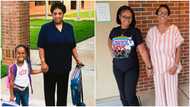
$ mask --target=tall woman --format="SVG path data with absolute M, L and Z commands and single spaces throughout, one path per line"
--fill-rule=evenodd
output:
M 156 12 L 158 23 L 157 25 L 149 29 L 146 39 L 146 42 L 149 49 L 153 66 L 155 91 L 156 106 L 177 106 L 178 102 L 177 99 L 178 79 L 178 72 L 180 69 L 180 47 L 183 41 L 184 41 L 178 29 L 174 24 L 169 24 L 168 19 L 170 14 L 170 10 L 168 6 L 166 5 L 160 5 Z
M 139 105 L 139 103 L 136 94 L 136 87 L 139 75 L 139 63 L 137 55 L 137 49 L 140 53 L 140 54 L 146 65 L 148 76 L 149 74 L 150 76 L 152 67 L 149 58 L 149 56 L 146 49 L 144 45 L 143 38 L 142 38 L 140 30 L 135 27 L 136 22 L 135 19 L 135 15 L 132 9 L 128 6 L 121 6 L 118 10 L 117 12 L 116 21 L 119 26 L 113 28 L 110 33 L 108 41 L 108 45 L 113 54 L 113 72 L 119 89 L 120 97 L 121 101 L 124 106 L 135 106 Z
M 54 105 L 61 106 L 66 106 L 67 104 L 67 95 L 68 85 L 69 73 L 71 69 L 72 61 L 72 57 L 73 55 L 75 59 L 78 64 L 81 64 L 80 60 L 77 53 L 75 40 L 74 35 L 73 26 L 63 21 L 63 17 L 66 11 L 66 7 L 60 2 L 56 2 L 51 6 L 51 10 L 53 20 L 50 22 L 43 25 L 42 26 L 39 34 L 38 43 L 39 51 L 41 62 L 41 67 L 44 72 L 44 90 L 45 100 L 46 106 L 56 106 Z M 55 89 L 57 89 L 57 102 L 55 102 Z

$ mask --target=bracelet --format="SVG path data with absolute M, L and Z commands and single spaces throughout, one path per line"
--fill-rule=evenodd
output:
M 149 70 L 153 69 L 152 68 L 152 66 L 150 65 L 145 67 Z

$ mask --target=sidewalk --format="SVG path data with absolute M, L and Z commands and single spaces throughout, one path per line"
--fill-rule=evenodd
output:
M 189 85 L 187 84 L 183 84 L 185 85 L 181 85 L 180 84 L 178 93 L 179 97 L 178 99 L 179 105 L 180 106 L 188 106 L 189 104 Z M 142 106 L 154 106 L 155 104 L 155 97 L 153 89 L 152 91 L 148 91 L 143 94 L 139 95 L 138 97 L 139 101 Z M 119 96 L 115 96 L 117 97 L 114 97 L 102 99 L 97 100 L 96 103 L 97 106 L 122 106 L 122 104 L 121 104 Z
M 85 65 L 86 66 L 82 68 L 83 83 L 84 99 L 86 105 L 91 105 L 91 106 L 95 105 L 95 99 L 94 95 L 95 89 L 94 83 L 95 85 L 95 81 L 94 62 L 94 52 L 95 48 L 94 47 L 94 43 L 95 37 L 93 37 L 89 39 L 84 41 L 77 44 L 77 47 L 79 55 L 80 56 L 82 61 Z M 35 92 L 31 95 L 30 96 L 30 105 L 33 106 L 37 106 L 41 105 L 41 106 L 45 105 L 43 86 L 43 75 L 41 74 L 37 74 L 39 75 L 32 75 L 32 80 L 34 91 Z M 40 69 L 39 63 L 40 65 L 40 63 L 38 50 L 31 50 L 31 59 L 33 67 L 33 68 L 37 68 Z M 1 81 L 2 93 L 2 97 L 3 99 L 7 99 L 9 95 L 9 94 L 5 86 L 5 79 L 4 77 Z M 71 106 L 72 104 L 70 89 L 70 84 L 69 82 L 68 91 L 68 104 L 66 105 Z M 72 69 L 74 68 L 76 64 L 75 63 L 74 58 L 72 66 L 73 65 Z M 56 95 L 55 98 L 56 100 Z

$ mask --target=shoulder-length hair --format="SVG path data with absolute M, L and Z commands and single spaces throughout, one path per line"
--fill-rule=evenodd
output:
M 135 14 L 132 8 L 128 6 L 124 5 L 120 7 L 117 12 L 116 19 L 117 24 L 121 24 L 120 17 L 121 13 L 127 10 L 131 12 L 132 14 L 132 21 L 130 25 L 129 26 L 129 27 L 134 28 L 135 28 L 136 24 Z

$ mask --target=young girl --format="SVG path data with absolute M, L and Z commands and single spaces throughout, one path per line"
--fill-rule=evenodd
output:
M 152 67 L 151 62 L 149 58 L 149 55 L 144 45 L 144 42 L 140 31 L 135 25 L 136 23 L 135 18 L 135 14 L 131 7 L 127 6 L 124 5 L 119 8 L 117 12 L 116 21 L 119 26 L 113 28 L 111 32 L 110 33 L 108 41 L 110 50 L 113 54 L 113 71 L 117 84 L 119 91 L 121 101 L 124 107 L 125 106 L 139 106 L 139 102 L 137 97 L 136 94 L 136 88 L 139 76 L 139 60 L 137 54 L 137 49 L 146 65 L 146 70 L 148 77 L 150 77 L 152 72 Z
M 24 106 L 28 106 L 29 100 L 29 83 L 31 87 L 31 92 L 33 92 L 31 84 L 31 78 L 30 74 L 36 74 L 41 73 L 41 70 L 32 70 L 29 55 L 29 51 L 27 47 L 23 45 L 18 45 L 15 49 L 16 63 L 12 65 L 11 64 L 10 71 L 10 101 L 14 101 L 15 96 L 16 98 L 16 103 L 20 105 L 21 103 L 23 107 Z

